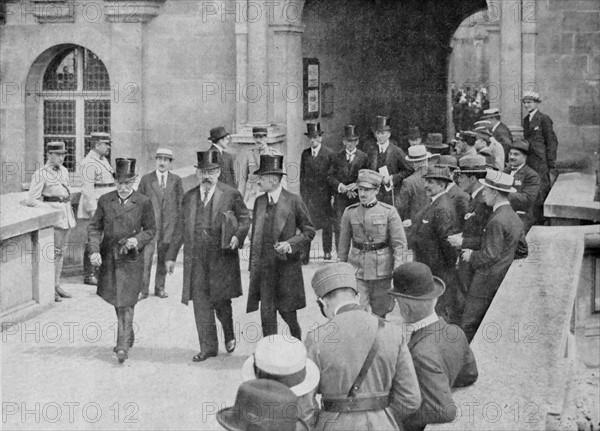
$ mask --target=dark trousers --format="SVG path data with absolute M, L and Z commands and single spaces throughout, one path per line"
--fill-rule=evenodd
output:
M 277 311 L 275 307 L 268 305 L 261 301 L 261 322 L 263 334 L 263 338 L 278 333 L 277 316 Z M 288 312 L 278 311 L 282 318 L 289 327 L 291 335 L 299 340 L 302 339 L 301 329 L 297 317 L 297 312 L 295 311 Z
M 457 271 L 453 267 L 444 271 L 443 275 L 435 274 L 445 282 L 446 289 L 442 296 L 438 300 L 436 306 L 436 313 L 445 319 L 448 323 L 455 324 L 460 324 L 465 301 L 465 291 Z
M 218 353 L 218 340 L 215 314 L 221 323 L 224 333 L 224 340 L 227 342 L 234 339 L 234 330 L 232 316 L 232 304 L 230 299 L 220 301 L 215 303 L 211 303 L 210 298 L 196 285 L 193 294 L 193 303 L 195 319 L 201 352 L 214 353 Z
M 155 293 L 162 292 L 165 290 L 165 283 L 167 271 L 165 265 L 165 257 L 170 244 L 160 241 L 152 241 L 144 247 L 144 268 L 142 293 L 148 294 L 154 253 L 155 249 L 157 250 L 157 263 L 155 279 L 155 285 L 154 289 Z
M 322 241 L 323 253 L 328 254 L 326 253 L 331 253 L 332 249 L 333 239 L 333 226 L 330 224 L 322 228 Z M 306 262 L 309 260 L 312 248 L 311 243 L 309 243 L 306 247 L 303 252 L 303 261 Z M 338 237 L 336 234 L 336 242 Z M 317 248 L 317 255 L 319 250 Z
M 483 298 L 475 297 L 471 295 L 467 295 L 466 301 L 462 316 L 461 327 L 465 333 L 469 342 L 473 339 L 493 299 L 494 298 Z
M 118 322 L 117 339 L 117 349 L 123 349 L 128 352 L 130 345 L 133 345 L 134 333 L 133 328 L 134 306 L 128 306 L 124 307 L 115 307 Z

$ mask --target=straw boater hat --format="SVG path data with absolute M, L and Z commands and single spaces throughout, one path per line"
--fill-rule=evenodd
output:
M 413 162 L 422 161 L 430 158 L 433 156 L 432 153 L 428 152 L 425 145 L 415 145 L 408 148 L 408 155 L 404 158 L 408 161 Z
M 497 108 L 490 108 L 492 109 L 487 109 L 483 111 L 483 115 L 479 119 L 484 120 L 491 118 L 500 117 L 501 114 L 499 109 Z
M 66 149 L 65 143 L 61 141 L 53 141 L 47 143 L 46 148 L 47 153 L 60 154 L 67 154 L 68 151 Z
M 485 179 L 479 179 L 479 182 L 485 186 L 505 193 L 515 193 L 517 190 L 513 187 L 514 179 L 511 175 L 490 169 L 488 169 L 487 174 Z
M 94 132 L 90 135 L 93 143 L 104 143 L 108 145 L 111 145 L 111 136 L 109 133 L 103 132 Z
M 257 344 L 255 353 L 246 360 L 242 368 L 242 377 L 244 381 L 260 378 L 274 380 L 284 384 L 291 389 L 296 396 L 301 396 L 310 392 L 318 385 L 320 377 L 319 369 L 313 361 L 307 357 L 306 349 L 300 340 L 291 341 L 278 334 L 261 339 Z
M 415 262 L 409 262 L 401 265 L 396 268 L 393 273 L 393 288 L 387 292 L 389 295 L 413 299 L 424 300 L 428 300 L 437 298 L 443 294 L 445 290 L 445 284 L 440 278 L 433 276 L 429 267 L 423 263 Z
M 170 159 L 173 160 L 173 154 L 172 150 L 164 148 L 159 148 L 156 150 L 155 157 L 165 157 Z
M 528 100 L 532 100 L 538 103 L 541 103 L 542 101 L 541 97 L 540 96 L 537 92 L 533 91 L 527 91 L 523 93 L 522 101 Z

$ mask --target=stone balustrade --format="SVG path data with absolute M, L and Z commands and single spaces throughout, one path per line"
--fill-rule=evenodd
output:
M 596 201 L 597 193 L 597 179 L 595 173 L 577 172 L 571 172 L 559 175 L 544 203 L 544 213 L 545 217 L 550 218 L 551 226 L 572 225 L 579 225 L 583 223 L 596 222 L 600 222 L 600 202 Z

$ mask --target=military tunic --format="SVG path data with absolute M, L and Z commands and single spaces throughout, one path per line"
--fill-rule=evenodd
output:
M 113 176 L 114 170 L 108 161 L 105 157 L 100 157 L 96 151 L 90 150 L 82 162 L 80 171 L 83 181 L 77 217 L 83 219 L 91 219 L 97 207 L 98 199 L 102 196 L 112 191 L 116 190 Z

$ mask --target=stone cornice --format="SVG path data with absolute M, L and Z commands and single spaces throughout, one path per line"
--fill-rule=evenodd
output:
M 115 23 L 144 23 L 149 21 L 159 15 L 161 6 L 165 0 L 105 0 L 105 13 L 107 21 Z
M 277 33 L 281 32 L 294 33 L 303 33 L 306 27 L 302 24 L 271 24 L 270 27 L 273 31 Z
M 74 23 L 74 5 L 69 3 L 65 0 L 30 0 L 34 5 L 34 9 L 33 13 L 38 23 Z

